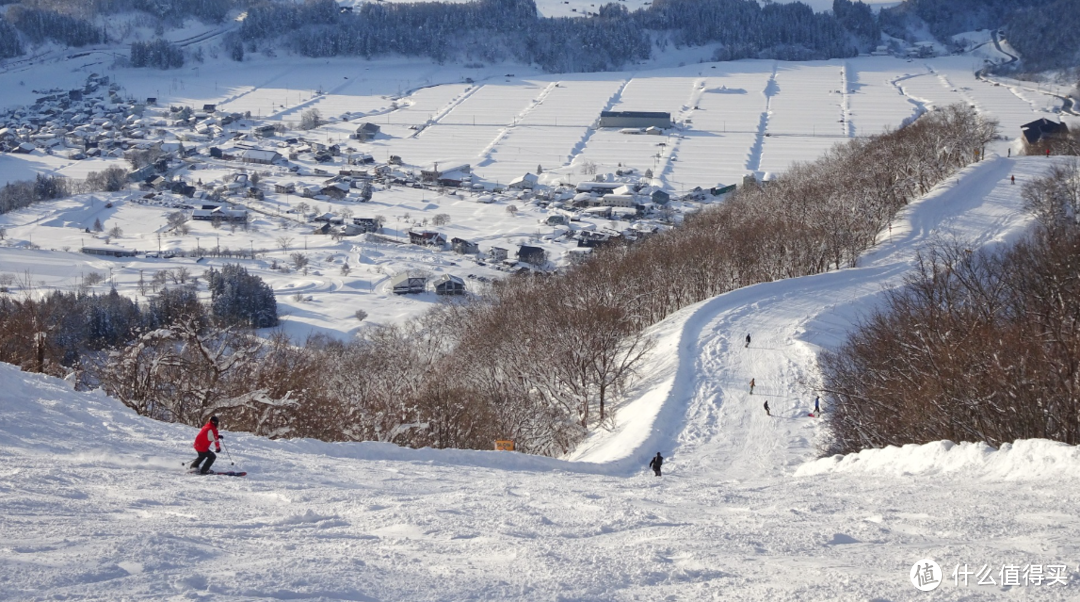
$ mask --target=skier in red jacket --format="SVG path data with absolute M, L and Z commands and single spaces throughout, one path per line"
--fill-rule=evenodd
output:
M 190 466 L 191 469 L 198 470 L 200 474 L 207 474 L 216 459 L 216 454 L 210 451 L 211 442 L 215 445 L 217 453 L 221 453 L 221 446 L 220 442 L 222 438 L 218 433 L 217 427 L 218 423 L 218 417 L 212 416 L 209 420 L 202 428 L 198 434 L 193 445 L 195 449 L 199 454 L 197 459 Z M 198 467 L 206 460 L 201 469 Z

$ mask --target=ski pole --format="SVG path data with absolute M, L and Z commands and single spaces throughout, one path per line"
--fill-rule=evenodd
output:
M 227 448 L 225 444 L 223 439 L 219 439 L 219 441 L 222 445 L 222 447 L 226 452 L 230 460 L 230 465 L 235 466 L 235 464 L 232 458 L 231 459 L 231 454 Z

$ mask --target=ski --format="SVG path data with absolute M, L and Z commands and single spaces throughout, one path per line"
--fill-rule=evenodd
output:
M 210 475 L 225 476 L 242 477 L 247 475 L 247 472 L 243 471 L 214 471 L 212 470 L 205 473 L 202 473 L 197 470 L 188 470 L 186 474 L 201 475 Z

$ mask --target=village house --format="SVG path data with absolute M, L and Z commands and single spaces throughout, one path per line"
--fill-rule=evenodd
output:
M 462 238 L 456 237 L 451 240 L 452 249 L 455 253 L 462 254 L 475 254 L 479 252 L 479 248 L 478 244 Z
M 248 163 L 269 165 L 279 161 L 282 157 L 279 153 L 275 151 L 251 149 L 247 149 L 242 152 L 240 156 L 242 161 Z
M 459 277 L 447 274 L 445 274 L 433 280 L 433 285 L 437 295 L 464 295 L 466 291 L 464 281 Z
M 657 205 L 666 205 L 670 200 L 670 194 L 661 188 L 654 186 L 648 186 L 638 191 L 640 195 L 648 197 L 649 201 Z
M 380 130 L 380 126 L 370 122 L 365 122 L 357 128 L 353 137 L 360 142 L 365 142 L 372 139 L 377 136 Z
M 415 294 L 424 293 L 426 286 L 426 278 L 421 276 L 413 276 L 406 272 L 393 276 L 391 279 L 392 290 L 394 294 Z
M 291 194 L 295 193 L 295 183 L 291 181 L 282 183 L 280 182 L 275 184 L 275 192 L 281 194 Z
M 1024 137 L 1025 142 L 1029 145 L 1034 145 L 1049 137 L 1066 135 L 1069 131 L 1067 125 L 1063 123 L 1051 121 L 1045 118 L 1040 119 L 1021 125 L 1021 131 Z
M 498 247 L 491 247 L 488 253 L 490 260 L 494 262 L 498 262 L 505 261 L 508 257 L 508 250 L 504 248 Z
M 540 265 L 546 262 L 547 258 L 546 251 L 539 247 L 525 245 L 521 245 L 517 253 L 517 257 L 519 261 L 535 265 Z
M 379 229 L 378 221 L 374 218 L 353 217 L 353 224 L 361 228 L 361 232 L 377 232 Z
M 410 243 L 416 245 L 441 247 L 445 245 L 447 241 L 441 233 L 434 231 L 423 230 L 425 231 L 408 231 Z
M 538 184 L 538 176 L 531 173 L 527 173 L 511 181 L 507 186 L 510 189 L 526 189 L 531 190 Z
M 466 175 L 471 175 L 471 165 L 466 163 L 459 163 L 448 162 L 444 163 L 435 163 L 421 170 L 421 180 L 427 182 L 435 182 L 443 178 L 457 178 L 459 182 Z

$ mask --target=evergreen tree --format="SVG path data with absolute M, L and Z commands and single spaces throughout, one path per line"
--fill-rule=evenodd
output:
M 225 264 L 220 271 L 212 269 L 207 272 L 207 280 L 211 295 L 211 314 L 224 326 L 240 325 L 255 328 L 273 327 L 278 325 L 277 305 L 273 290 L 259 277 L 251 274 L 242 266 L 235 264 Z

